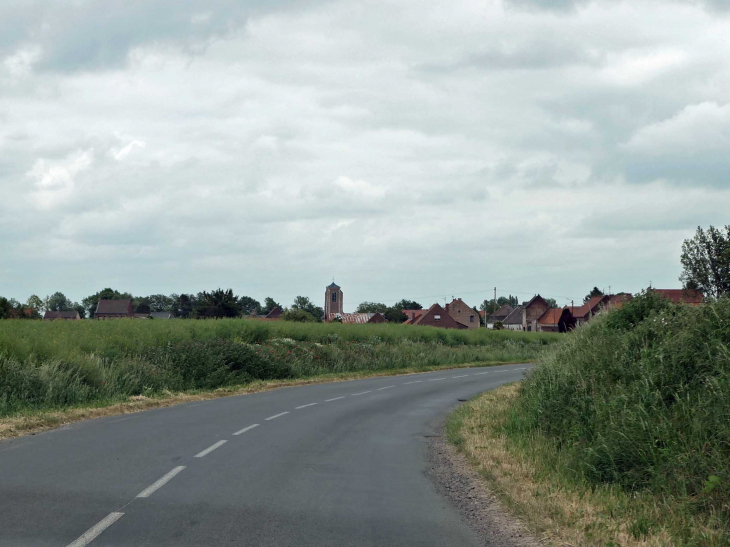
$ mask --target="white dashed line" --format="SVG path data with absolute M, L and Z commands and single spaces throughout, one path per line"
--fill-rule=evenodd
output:
M 217 442 L 211 446 L 197 454 L 193 457 L 200 458 L 201 458 L 205 456 L 214 450 L 218 448 L 227 442 L 227 440 L 222 440 Z
M 391 388 L 396 387 L 395 385 L 390 385 L 392 386 L 381 387 L 383 388 L 379 388 L 376 390 L 383 390 Z
M 187 467 L 183 466 L 178 466 L 169 472 L 157 481 L 137 495 L 137 498 L 147 498 L 158 489 L 168 482 L 170 480 L 179 473 Z
M 102 533 L 108 527 L 124 515 L 124 513 L 117 512 L 113 512 L 87 531 L 72 543 L 67 546 L 70 547 L 84 547 L 87 545 Z
M 438 378 L 436 379 L 431 379 L 427 381 L 435 381 L 444 380 L 447 378 Z
M 338 400 L 346 398 L 343 396 L 334 398 L 330 399 L 324 401 L 326 402 L 329 402 Z
M 300 409 L 308 407 L 319 404 L 317 403 L 309 403 L 311 404 L 307 404 L 300 406 L 299 406 L 294 409 Z
M 488 374 L 488 372 L 483 372 L 481 373 L 477 373 L 473 375 L 481 375 Z M 496 372 L 500 372 L 502 371 L 498 371 Z
M 469 376 L 467 375 L 461 375 L 452 377 L 453 378 L 461 378 Z
M 356 396 L 372 392 L 372 390 L 368 390 L 370 391 L 366 391 L 353 394 L 350 396 Z
M 424 381 L 419 380 L 417 381 L 413 381 L 404 383 L 404 385 L 412 384 L 416 383 L 420 383 Z
M 269 417 L 265 419 L 267 421 L 275 419 L 284 415 L 288 414 L 290 412 L 286 411 L 288 412 L 283 412 Z
M 232 434 L 235 436 L 237 436 L 242 434 L 254 428 L 259 426 L 259 424 L 253 424 L 251 425 L 246 427 Z

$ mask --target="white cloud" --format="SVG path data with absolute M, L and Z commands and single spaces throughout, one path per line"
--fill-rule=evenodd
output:
M 52 162 L 42 159 L 37 160 L 30 171 L 26 173 L 28 177 L 35 180 L 36 189 L 32 194 L 36 206 L 42 209 L 49 209 L 60 205 L 69 198 L 74 189 L 76 176 L 81 172 L 86 170 L 91 166 L 93 159 L 93 150 L 87 150 L 77 152 L 60 161 Z
M 120 161 L 126 158 L 135 148 L 142 149 L 146 148 L 146 142 L 144 141 L 134 139 L 125 146 L 116 152 L 111 152 L 116 160 Z

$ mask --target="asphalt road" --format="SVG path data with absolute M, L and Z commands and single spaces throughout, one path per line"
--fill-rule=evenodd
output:
M 0 546 L 24 547 L 141 546 L 211 546 L 234 545 L 269 546 L 474 546 L 483 544 L 426 477 L 426 439 L 442 417 L 461 400 L 521 378 L 530 365 L 512 365 L 380 378 L 281 389 L 269 392 L 218 399 L 78 423 L 57 430 L 0 443 Z

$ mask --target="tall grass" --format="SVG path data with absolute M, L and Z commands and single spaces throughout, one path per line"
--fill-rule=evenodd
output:
M 172 320 L 127 320 L 70 322 L 0 321 L 0 417 L 22 412 L 86 404 L 104 404 L 137 395 L 153 395 L 170 391 L 209 389 L 268 379 L 299 378 L 328 373 L 388 370 L 481 362 L 519 362 L 535 359 L 543 347 L 557 339 L 554 335 L 476 331 L 458 331 L 397 325 L 306 324 L 235 319 L 202 321 Z
M 522 385 L 505 427 L 506 435 L 520 445 L 538 440 L 551 442 L 563 473 L 587 485 L 614 485 L 636 496 L 652 493 L 662 509 L 634 524 L 636 535 L 652 530 L 669 527 L 678 545 L 729 545 L 730 537 L 730 299 L 697 308 L 674 305 L 650 293 L 635 299 L 622 309 L 599 317 L 545 353 L 541 364 Z

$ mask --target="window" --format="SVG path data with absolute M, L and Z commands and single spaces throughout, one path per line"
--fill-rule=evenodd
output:
M 470 322 L 472 322 L 473 324 L 474 320 L 474 316 L 472 315 L 470 315 Z
M 337 293 L 334 293 L 333 291 L 332 296 L 332 302 L 337 302 Z
M 434 320 L 436 321 L 440 321 L 441 316 L 437 314 L 437 315 L 434 316 Z

